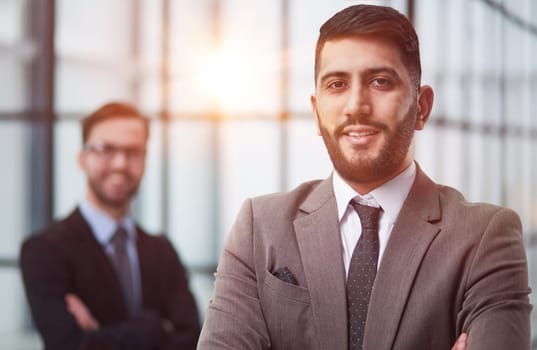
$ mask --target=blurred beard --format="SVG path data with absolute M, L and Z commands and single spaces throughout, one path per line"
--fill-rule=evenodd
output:
M 140 183 L 133 183 L 132 177 L 127 174 L 123 174 L 128 177 L 128 181 L 131 183 L 131 187 L 124 194 L 120 196 L 115 196 L 108 194 L 106 190 L 102 187 L 102 181 L 97 181 L 93 179 L 88 179 L 88 184 L 98 201 L 102 204 L 110 208 L 122 209 L 127 207 L 132 199 L 136 194 L 138 190 Z
M 341 177 L 352 183 L 362 183 L 375 181 L 383 178 L 387 178 L 393 175 L 398 171 L 408 152 L 413 138 L 415 128 L 416 108 L 416 104 L 410 106 L 404 118 L 392 129 L 383 123 L 365 120 L 359 124 L 376 128 L 384 134 L 384 140 L 380 150 L 375 156 L 369 155 L 367 149 L 360 150 L 356 149 L 351 158 L 347 159 L 340 148 L 339 139 L 344 135 L 343 131 L 346 126 L 357 124 L 355 118 L 351 118 L 341 125 L 336 128 L 334 134 L 330 134 L 326 127 L 319 122 L 320 132 L 334 167 Z

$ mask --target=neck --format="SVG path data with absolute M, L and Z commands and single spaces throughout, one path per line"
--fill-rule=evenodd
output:
M 98 200 L 92 196 L 88 194 L 86 198 L 92 205 L 105 213 L 114 220 L 118 220 L 124 217 L 128 213 L 129 209 L 129 203 L 121 205 L 109 205 Z
M 343 180 L 356 191 L 359 195 L 364 195 L 370 192 L 386 183 L 396 177 L 404 171 L 411 165 L 412 159 L 408 159 L 401 163 L 397 170 L 389 175 L 382 178 L 367 182 L 358 182 L 352 181 L 348 179 Z

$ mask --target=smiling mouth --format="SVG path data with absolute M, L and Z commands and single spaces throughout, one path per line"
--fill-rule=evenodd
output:
M 345 133 L 345 135 L 352 137 L 365 137 L 373 135 L 377 133 L 377 131 L 371 130 L 367 131 L 363 131 L 359 132 L 353 131 Z
M 343 135 L 344 139 L 353 146 L 366 146 L 374 142 L 378 135 L 380 135 L 380 131 L 375 129 L 366 129 L 362 130 L 352 130 L 344 132 Z

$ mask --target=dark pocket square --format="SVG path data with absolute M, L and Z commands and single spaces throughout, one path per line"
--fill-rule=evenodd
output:
M 273 275 L 279 279 L 283 281 L 294 285 L 298 285 L 298 282 L 290 270 L 286 267 L 282 267 L 273 272 Z

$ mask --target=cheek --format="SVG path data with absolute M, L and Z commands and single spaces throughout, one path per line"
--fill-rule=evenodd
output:
M 132 167 L 130 170 L 130 172 L 134 177 L 139 178 L 143 177 L 144 173 L 144 167 L 142 166 L 135 166 L 137 167 Z
M 339 117 L 344 114 L 338 112 L 335 108 L 332 108 L 328 106 L 323 105 L 318 107 L 317 112 L 317 117 L 321 125 L 325 128 L 329 130 L 334 130 L 343 120 L 344 122 L 344 118 Z
M 102 165 L 94 162 L 88 161 L 84 162 L 81 166 L 81 168 L 87 176 L 92 177 L 101 176 L 104 172 L 105 174 L 105 167 Z
M 406 119 L 410 110 L 411 106 L 410 102 L 406 101 L 395 101 L 392 103 L 381 103 L 376 106 L 376 115 L 380 117 L 384 116 L 384 121 L 391 129 Z

